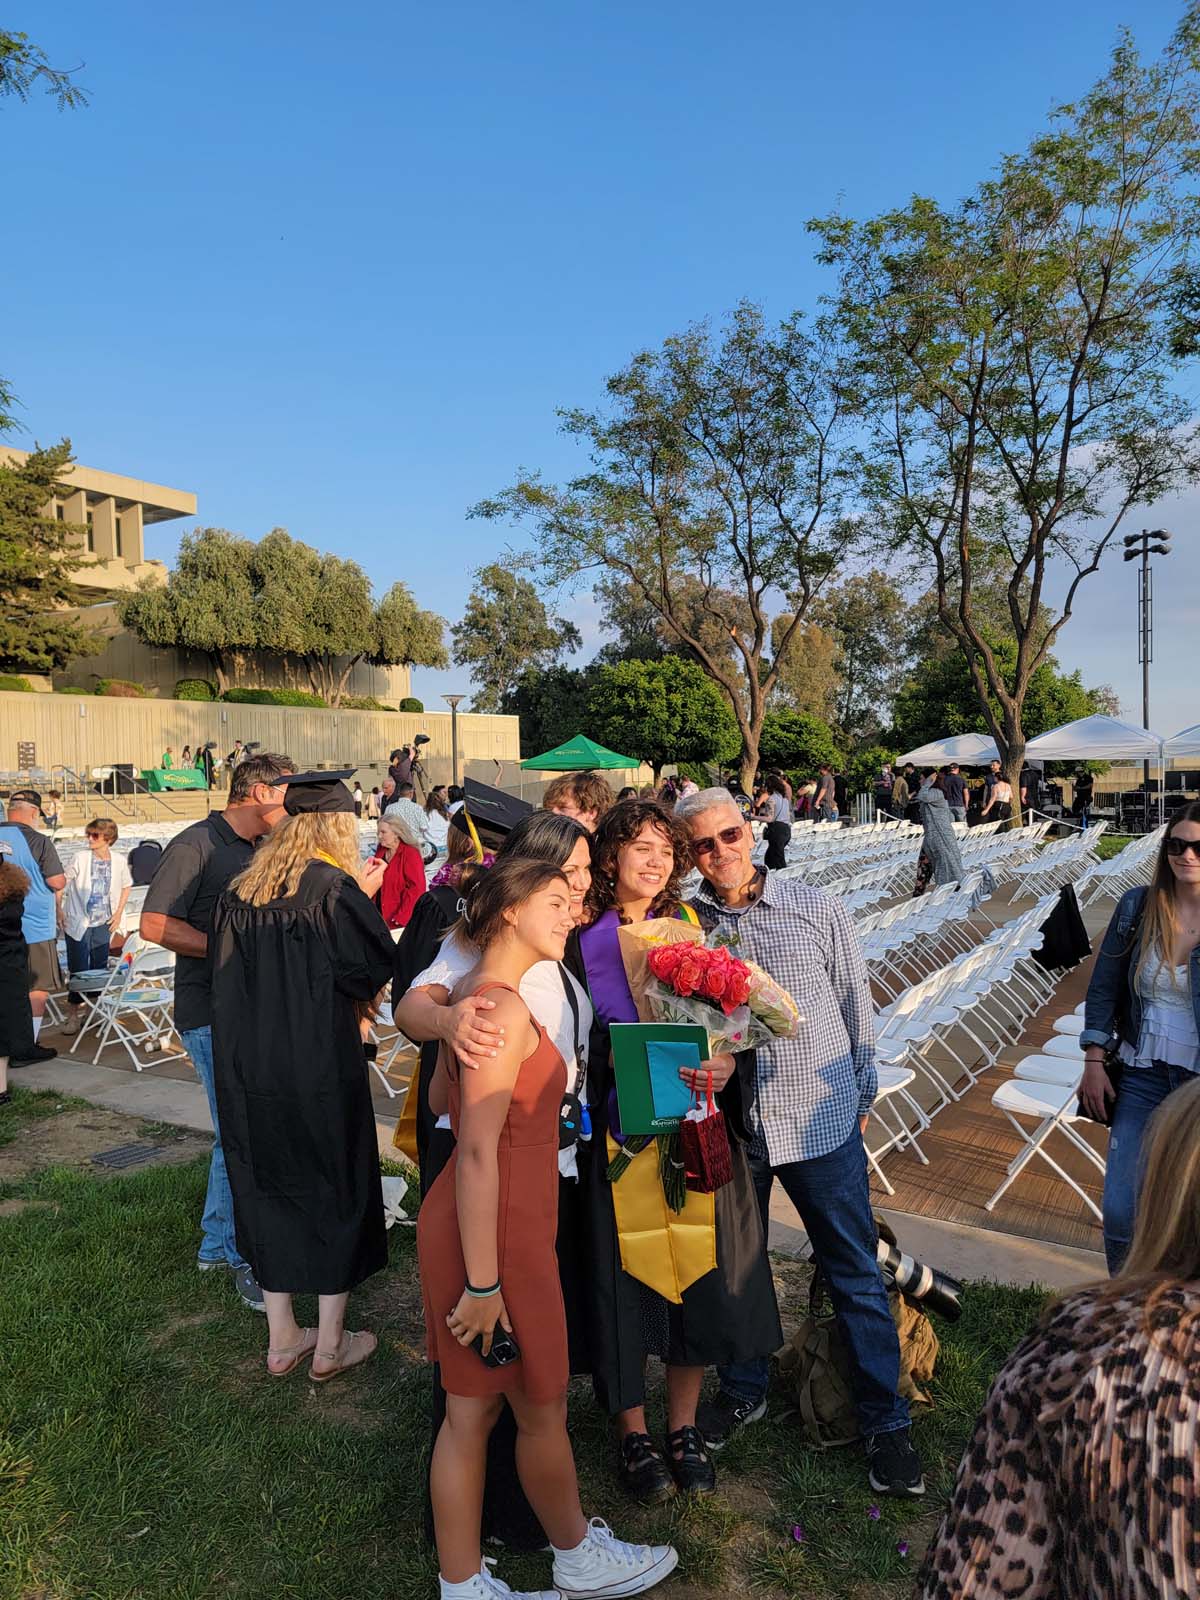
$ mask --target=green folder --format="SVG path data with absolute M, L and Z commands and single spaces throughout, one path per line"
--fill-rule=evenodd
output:
M 650 1134 L 674 1130 L 693 1102 L 692 1093 L 677 1075 L 681 1066 L 698 1065 L 709 1057 L 708 1033 L 703 1027 L 691 1024 L 649 1023 L 614 1023 L 610 1032 L 621 1129 L 624 1134 Z M 666 1047 L 658 1051 L 646 1048 L 657 1044 Z

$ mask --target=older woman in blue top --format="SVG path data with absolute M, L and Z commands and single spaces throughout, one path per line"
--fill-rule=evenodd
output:
M 1182 808 L 1166 830 L 1151 885 L 1130 890 L 1119 901 L 1105 935 L 1088 990 L 1081 1041 L 1086 1057 L 1079 1098 L 1084 1111 L 1111 1126 L 1103 1202 L 1104 1246 L 1110 1273 L 1119 1270 L 1130 1243 L 1136 1206 L 1142 1141 L 1151 1112 L 1173 1091 L 1200 1072 L 1200 801 Z M 1123 1067 L 1116 1087 L 1105 1067 L 1105 1053 L 1113 1048 Z

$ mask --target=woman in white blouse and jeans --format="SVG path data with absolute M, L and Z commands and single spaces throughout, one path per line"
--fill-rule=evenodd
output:
M 1086 1058 L 1079 1099 L 1085 1112 L 1111 1125 L 1103 1201 L 1104 1246 L 1110 1273 L 1119 1270 L 1130 1243 L 1136 1206 L 1143 1135 L 1151 1113 L 1175 1089 L 1194 1078 L 1200 1068 L 1200 801 L 1182 807 L 1166 830 L 1151 886 L 1128 891 L 1118 902 L 1095 964 L 1087 997 L 1081 1042 Z M 1115 1089 L 1104 1066 L 1106 1050 L 1114 1050 L 1121 1061 L 1120 1083 Z
M 111 939 L 118 930 L 133 881 L 126 859 L 111 850 L 118 836 L 118 826 L 108 817 L 91 820 L 84 831 L 89 851 L 77 854 L 67 867 L 65 887 L 59 908 L 59 923 L 66 936 L 69 974 L 107 968 Z M 67 1032 L 77 1032 L 80 1025 L 81 1001 L 77 992 L 68 990 L 69 1016 Z

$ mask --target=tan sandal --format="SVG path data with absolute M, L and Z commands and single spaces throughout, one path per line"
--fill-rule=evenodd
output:
M 279 1378 L 285 1377 L 295 1371 L 305 1358 L 315 1352 L 318 1335 L 318 1330 L 310 1328 L 301 1329 L 302 1339 L 300 1344 L 292 1347 L 280 1348 L 268 1347 L 268 1364 L 271 1357 L 291 1357 L 286 1367 L 275 1369 L 267 1365 L 267 1371 L 270 1376 Z M 312 1342 L 307 1341 L 307 1335 L 312 1335 Z
M 316 1349 L 313 1354 L 324 1360 L 336 1360 L 338 1364 L 326 1372 L 318 1374 L 310 1367 L 310 1379 L 316 1383 L 324 1383 L 365 1362 L 378 1348 L 378 1340 L 374 1334 L 362 1330 L 343 1334 L 343 1345 L 331 1355 Z

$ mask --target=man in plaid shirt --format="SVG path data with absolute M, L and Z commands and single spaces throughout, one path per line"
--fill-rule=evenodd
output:
M 705 882 L 694 906 L 706 927 L 724 932 L 736 953 L 756 962 L 794 996 L 804 1020 L 797 1036 L 758 1047 L 752 1072 L 741 1071 L 751 1167 L 766 1236 L 770 1191 L 777 1176 L 804 1223 L 816 1261 L 825 1273 L 852 1372 L 871 1485 L 876 1492 L 919 1497 L 925 1491 L 921 1464 L 911 1444 L 908 1405 L 898 1394 L 900 1346 L 877 1261 L 863 1134 L 877 1088 L 874 1054 L 873 1009 L 867 976 L 854 928 L 838 899 L 800 881 L 776 878 L 751 863 L 752 829 L 726 791 L 712 787 L 678 801 L 674 814 L 689 830 L 696 862 Z M 766 1361 L 719 1370 L 719 1395 L 702 1407 L 697 1420 L 710 1448 L 718 1450 L 733 1432 L 765 1415 L 768 1369 Z

